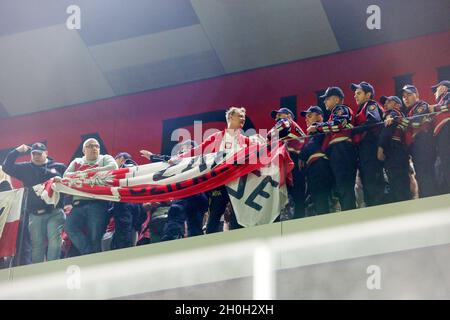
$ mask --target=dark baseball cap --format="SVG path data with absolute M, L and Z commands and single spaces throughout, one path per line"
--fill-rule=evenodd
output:
M 401 105 L 402 105 L 402 102 L 400 98 L 396 96 L 381 96 L 379 101 L 384 105 L 388 100 L 393 101 Z
M 320 96 L 320 98 L 324 99 L 332 96 L 336 96 L 342 98 L 342 99 L 344 98 L 344 94 L 342 90 L 338 87 L 328 87 L 325 92 L 324 95 Z
M 418 93 L 418 92 L 417 88 L 413 85 L 408 84 L 404 86 L 401 90 L 402 94 L 403 92 L 412 93 Z
M 125 152 L 122 152 L 118 153 L 115 157 L 115 159 L 117 159 L 121 157 L 123 157 L 125 160 L 132 159 L 131 155 L 129 153 Z
M 290 114 L 292 118 L 294 118 L 294 114 L 293 113 L 290 109 L 286 108 L 281 108 L 278 110 L 272 110 L 271 112 L 271 116 L 274 120 L 275 119 L 277 114 L 280 113 Z
M 350 87 L 352 91 L 357 91 L 355 90 L 360 89 L 367 93 L 369 92 L 372 93 L 372 99 L 375 95 L 375 92 L 373 87 L 370 83 L 363 81 L 362 82 L 358 84 L 352 83 Z
M 448 80 L 444 80 L 435 85 L 431 87 L 434 94 L 435 91 L 436 93 L 437 88 L 442 85 L 448 87 L 446 88 L 450 88 L 450 81 Z
M 311 106 L 305 111 L 303 111 L 299 114 L 303 117 L 307 117 L 305 116 L 309 113 L 317 113 L 323 116 L 323 112 L 321 108 L 318 106 Z
M 34 143 L 31 147 L 31 152 L 42 152 L 47 151 L 47 149 L 45 145 L 45 144 L 37 142 L 38 143 Z

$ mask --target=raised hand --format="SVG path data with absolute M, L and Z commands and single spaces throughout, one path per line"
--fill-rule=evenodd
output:
M 315 133 L 317 131 L 317 127 L 314 125 L 312 125 L 307 128 L 307 132 L 308 134 L 311 133 Z
M 153 153 L 147 150 L 140 150 L 140 152 L 141 156 L 149 160 L 150 160 L 150 158 L 153 154 Z
M 16 148 L 16 150 L 20 153 L 25 153 L 29 151 L 30 149 L 31 151 L 31 147 L 25 144 L 22 144 L 22 145 Z

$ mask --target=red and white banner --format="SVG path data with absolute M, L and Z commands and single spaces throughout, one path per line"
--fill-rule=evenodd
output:
M 0 257 L 15 256 L 16 246 L 16 241 L 20 219 L 22 201 L 24 188 L 2 192 L 0 192 Z
M 279 166 L 273 164 L 269 166 L 265 166 L 246 175 L 241 177 L 237 180 L 230 182 L 226 186 L 237 220 L 241 226 L 248 227 L 272 223 L 277 217 L 288 202 L 288 197 L 286 185 L 280 183 L 283 174 Z
M 293 164 L 284 145 L 279 142 L 272 145 L 253 144 L 225 158 L 221 152 L 213 153 L 182 159 L 178 162 L 173 164 L 162 162 L 115 170 L 95 173 L 79 172 L 73 174 L 52 185 L 52 191 L 47 186 L 42 191 L 42 197 L 49 203 L 55 203 L 55 193 L 60 192 L 89 198 L 134 203 L 159 202 L 182 198 L 217 188 L 223 185 L 227 185 L 232 203 L 236 213 L 239 223 L 245 226 L 249 226 L 272 222 L 286 203 L 286 179 L 290 180 L 290 174 Z

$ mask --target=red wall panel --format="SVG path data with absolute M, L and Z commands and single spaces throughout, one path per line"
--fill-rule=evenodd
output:
M 270 110 L 278 107 L 280 97 L 297 95 L 298 111 L 316 103 L 315 92 L 331 85 L 342 86 L 346 95 L 346 103 L 354 106 L 354 101 L 349 86 L 350 82 L 370 81 L 375 87 L 377 96 L 395 94 L 394 76 L 413 73 L 413 81 L 421 92 L 421 97 L 431 102 L 433 98 L 429 87 L 437 81 L 437 67 L 450 65 L 450 50 L 449 46 L 450 32 L 446 32 L 367 48 L 263 68 L 156 90 L 149 91 L 66 107 L 41 113 L 9 118 L 0 121 L 0 149 L 5 149 L 24 143 L 32 143 L 36 141 L 47 141 L 50 154 L 59 161 L 67 163 L 81 142 L 81 136 L 90 133 L 99 133 L 110 153 L 114 154 L 120 151 L 127 151 L 138 158 L 139 149 L 146 148 L 155 152 L 160 152 L 164 120 L 223 109 L 230 105 L 245 106 L 252 121 L 256 128 L 270 128 L 272 124 L 269 114 Z M 207 124 L 204 128 L 210 128 L 212 124 Z

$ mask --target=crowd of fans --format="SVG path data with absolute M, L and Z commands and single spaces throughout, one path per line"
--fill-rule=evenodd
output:
M 293 184 L 288 186 L 289 204 L 280 214 L 279 220 L 297 218 L 436 195 L 450 192 L 450 115 L 448 111 L 450 100 L 450 81 L 443 81 L 432 87 L 437 102 L 431 105 L 420 99 L 418 89 L 412 85 L 403 86 L 401 98 L 394 96 L 383 96 L 376 102 L 374 86 L 366 82 L 350 85 L 358 108 L 356 113 L 344 103 L 344 92 L 338 87 L 329 87 L 323 97 L 326 110 L 313 105 L 299 114 L 306 119 L 306 134 L 295 121 L 295 115 L 288 107 L 272 111 L 270 115 L 276 121 L 267 138 L 275 132 L 283 139 L 295 166 L 292 172 Z M 11 190 L 10 176 L 20 180 L 28 192 L 27 200 L 18 233 L 18 253 L 14 260 L 14 265 L 34 263 L 163 241 L 240 228 L 224 186 L 199 194 L 165 203 L 130 204 L 120 202 L 116 203 L 77 196 L 63 196 L 56 206 L 46 204 L 31 188 L 52 178 L 64 177 L 75 172 L 96 172 L 138 165 L 126 151 L 113 156 L 100 154 L 100 145 L 96 139 L 90 138 L 83 142 L 83 157 L 74 159 L 67 167 L 51 158 L 45 144 L 21 145 L 8 154 L 0 171 L 0 191 Z M 147 150 L 140 150 L 141 155 L 151 162 L 164 161 L 171 163 L 176 159 L 200 154 L 204 151 L 234 153 L 249 144 L 250 138 L 242 134 L 246 113 L 245 108 L 231 107 L 225 114 L 227 127 L 204 140 L 200 146 L 191 140 L 182 142 L 176 156 L 154 154 Z M 31 152 L 31 161 L 16 163 L 17 157 Z

